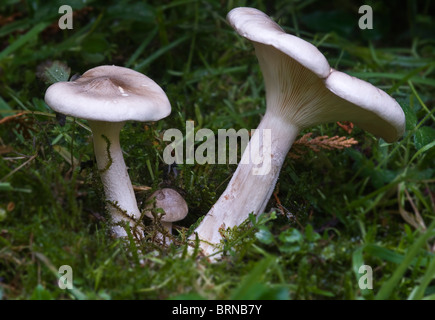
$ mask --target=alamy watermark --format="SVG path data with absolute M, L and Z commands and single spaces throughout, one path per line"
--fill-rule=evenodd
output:
M 370 5 L 363 5 L 359 7 L 358 13 L 363 14 L 360 18 L 358 22 L 358 24 L 359 28 L 363 30 L 368 29 L 373 29 L 373 11 Z
M 211 129 L 201 128 L 195 132 L 194 121 L 186 121 L 185 135 L 178 129 L 170 129 L 166 130 L 163 136 L 163 140 L 171 143 L 165 147 L 163 154 L 163 161 L 167 164 L 194 164 L 195 162 L 199 164 L 237 164 L 238 154 L 238 142 L 240 139 L 240 151 L 242 155 L 248 146 L 248 153 L 241 158 L 240 164 L 253 164 L 252 174 L 257 175 L 264 175 L 268 174 L 271 168 L 271 147 L 272 142 L 271 129 L 251 129 L 251 137 L 257 134 L 256 138 L 250 140 L 250 135 L 248 129 L 241 129 L 237 131 L 234 129 L 218 129 L 217 138 L 216 142 L 216 135 Z M 195 148 L 195 142 L 202 142 L 202 143 Z
M 358 284 L 360 289 L 373 289 L 373 271 L 370 265 L 361 265 L 357 273 L 362 274 L 359 279 Z
M 373 29 L 373 8 L 369 5 L 363 5 L 359 7 L 358 13 L 363 14 L 358 21 L 359 28 L 363 30 L 368 29 Z M 58 22 L 59 28 L 63 30 L 66 29 L 73 29 L 73 8 L 69 5 L 63 5 L 59 7 L 58 13 L 63 14 L 60 18 Z
M 73 271 L 71 266 L 67 265 L 62 265 L 61 267 L 60 265 L 58 272 L 61 276 L 60 276 L 58 281 L 58 285 L 60 289 L 73 289 Z
M 58 13 L 63 13 L 63 14 L 59 20 L 58 23 L 59 28 L 63 30 L 66 29 L 73 29 L 73 11 L 71 6 L 67 5 L 63 5 L 59 7 Z

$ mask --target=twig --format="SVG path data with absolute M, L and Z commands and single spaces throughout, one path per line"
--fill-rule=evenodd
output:
M 19 166 L 12 171 L 1 179 L 0 178 L 0 182 L 4 181 L 16 172 L 20 170 L 21 168 L 25 166 L 36 158 L 38 154 L 36 152 L 36 154 L 29 158 L 29 159 Z
M 425 231 L 427 228 L 421 215 L 419 211 L 415 205 L 413 200 L 406 188 L 404 188 L 404 192 L 406 197 L 414 211 L 414 215 L 413 215 L 409 212 L 405 210 L 404 205 L 403 207 L 401 203 L 400 186 L 398 186 L 397 191 L 399 210 L 399 212 L 403 219 L 408 223 L 418 230 L 423 231 Z

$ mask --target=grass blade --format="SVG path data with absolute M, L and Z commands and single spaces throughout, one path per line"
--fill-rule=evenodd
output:
M 48 26 L 48 23 L 44 22 L 42 22 L 33 27 L 33 28 L 24 35 L 20 37 L 6 48 L 6 49 L 1 52 L 0 53 L 0 61 L 17 50 L 22 46 L 29 42 L 30 42 L 31 39 L 35 37 L 41 32 Z
M 164 54 L 168 51 L 172 49 L 188 39 L 190 38 L 187 36 L 185 36 L 178 39 L 166 46 L 161 48 L 155 52 L 136 66 L 134 69 L 137 71 L 141 71 L 142 70 L 152 62 Z
M 435 275 L 435 257 L 433 257 L 431 262 L 422 280 L 420 285 L 414 289 L 408 298 L 408 299 L 412 300 L 423 299 L 425 291 L 432 279 L 434 279 Z
M 420 251 L 421 248 L 429 238 L 435 235 L 435 219 L 428 228 L 426 232 L 420 235 L 408 251 L 403 261 L 398 267 L 395 271 L 390 279 L 384 283 L 375 298 L 378 300 L 382 300 L 389 299 L 395 288 L 399 282 L 402 278 L 407 269 L 411 264 L 413 260 Z

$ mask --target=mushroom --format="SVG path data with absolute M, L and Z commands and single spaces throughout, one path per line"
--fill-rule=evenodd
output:
M 157 121 L 169 115 L 171 111 L 170 103 L 164 91 L 152 80 L 143 74 L 127 68 L 116 66 L 99 66 L 87 71 L 79 78 L 73 81 L 55 83 L 48 88 L 45 95 L 45 102 L 55 111 L 67 115 L 88 120 L 89 125 L 93 133 L 94 151 L 106 198 L 106 206 L 113 224 L 112 231 L 116 237 L 126 237 L 127 233 L 123 226 L 128 221 L 135 237 L 141 239 L 143 235 L 143 228 L 140 224 L 140 214 L 133 189 L 124 160 L 119 139 L 120 131 L 127 120 L 140 121 Z
M 405 119 L 403 111 L 398 103 L 385 92 L 364 81 L 332 69 L 323 55 L 315 46 L 295 36 L 285 33 L 283 29 L 264 13 L 255 8 L 241 8 L 232 9 L 226 17 L 233 28 L 242 36 L 252 41 L 264 79 L 266 95 L 266 112 L 243 154 L 239 164 L 226 189 L 196 229 L 190 239 L 194 239 L 196 232 L 201 242 L 200 247 L 206 255 L 215 253 L 222 237 L 219 228 L 231 228 L 240 224 L 247 219 L 250 213 L 257 215 L 264 211 L 273 191 L 286 156 L 299 132 L 304 129 L 323 123 L 348 120 L 377 136 L 381 137 L 388 142 L 393 142 L 404 133 Z M 261 136 L 261 132 L 270 130 L 271 135 L 270 144 Z M 263 159 L 258 151 L 252 150 L 254 146 L 263 151 Z M 266 156 L 270 156 L 268 166 L 260 165 L 266 163 Z
M 164 212 L 160 217 L 160 221 L 162 225 L 170 235 L 172 232 L 172 223 L 181 220 L 185 218 L 188 212 L 188 207 L 186 202 L 182 196 L 176 191 L 170 188 L 164 188 L 154 192 L 146 201 L 146 205 L 144 211 L 145 216 L 154 219 L 153 210 L 157 209 L 154 213 L 157 214 L 162 213 L 158 211 L 159 207 Z M 161 236 L 162 238 L 165 236 Z

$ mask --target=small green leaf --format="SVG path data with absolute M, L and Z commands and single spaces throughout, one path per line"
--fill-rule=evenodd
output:
M 71 70 L 66 64 L 60 61 L 48 61 L 38 66 L 37 72 L 37 76 L 47 84 L 50 85 L 57 82 L 64 81 L 68 81 L 70 76 Z
M 279 235 L 279 239 L 284 243 L 300 243 L 303 239 L 303 235 L 296 229 L 289 229 L 287 230 L 286 230 Z
M 53 298 L 52 294 L 40 284 L 38 284 L 34 290 L 32 294 L 30 299 L 33 300 L 52 300 Z
M 259 231 L 255 233 L 255 237 L 262 243 L 266 244 L 270 244 L 273 243 L 274 237 L 273 239 L 273 235 L 269 230 L 269 229 L 264 226 L 260 226 L 259 229 Z
M 267 271 L 275 261 L 276 258 L 272 256 L 268 256 L 259 261 L 252 269 L 242 280 L 239 285 L 234 291 L 231 296 L 230 300 L 246 300 L 259 299 L 261 295 L 266 292 L 267 288 L 261 281 L 264 277 Z
M 321 238 L 321 236 L 316 232 L 314 230 L 311 224 L 308 224 L 305 228 L 305 235 L 307 240 L 311 242 L 314 242 Z
M 0 97 L 0 116 L 6 117 L 14 114 L 14 112 L 12 112 L 12 108 L 11 108 L 7 102 Z M 10 110 L 11 112 L 9 112 Z
M 417 124 L 417 118 L 415 110 L 410 106 L 409 102 L 409 98 L 407 99 L 397 99 L 404 112 L 405 116 L 406 124 L 406 130 L 410 130 L 414 129 Z
M 435 129 L 431 127 L 425 126 L 423 126 L 416 131 L 414 135 L 414 142 L 417 149 L 418 150 L 419 150 L 425 146 L 435 141 Z

